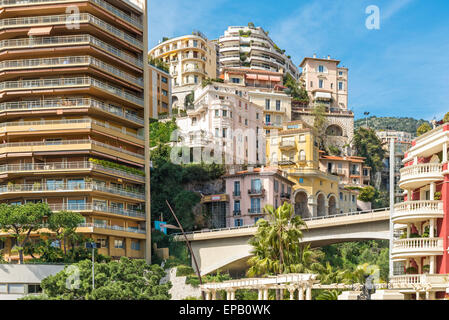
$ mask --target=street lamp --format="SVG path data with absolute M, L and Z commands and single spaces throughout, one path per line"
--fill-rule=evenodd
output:
M 366 127 L 368 127 L 367 122 L 367 116 L 371 113 L 369 112 L 364 112 L 366 124 Z
M 94 265 L 95 261 L 94 256 L 95 251 L 94 251 L 96 248 L 96 243 L 94 242 L 87 242 L 86 244 L 86 248 L 91 248 L 92 250 L 92 290 L 96 289 L 95 288 L 95 276 Z

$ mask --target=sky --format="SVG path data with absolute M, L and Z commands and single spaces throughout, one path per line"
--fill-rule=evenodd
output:
M 223 35 L 228 26 L 243 26 L 251 22 L 269 31 L 269 35 L 278 46 L 291 56 L 297 66 L 305 56 L 312 56 L 315 52 L 318 57 L 330 57 L 341 61 L 340 65 L 349 68 L 349 107 L 355 114 L 355 118 L 361 118 L 365 112 L 378 116 L 410 117 L 429 120 L 442 118 L 445 113 L 449 111 L 449 0 L 383 0 L 379 1 L 369 0 L 276 0 L 149 0 L 150 22 L 149 42 L 150 48 L 158 44 L 162 37 L 174 37 L 189 34 L 194 30 L 199 30 L 211 40 Z M 371 5 L 377 6 L 380 12 L 379 29 L 368 29 L 365 23 L 370 14 L 366 12 L 366 8 Z

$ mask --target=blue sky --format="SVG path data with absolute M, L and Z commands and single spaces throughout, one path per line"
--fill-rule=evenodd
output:
M 292 0 L 164 0 L 150 0 L 150 47 L 155 46 L 163 36 L 174 37 L 200 30 L 210 39 L 218 38 L 229 25 L 246 25 L 251 21 L 269 31 L 270 37 L 290 56 L 297 66 L 304 56 L 311 56 L 316 52 L 318 57 L 328 56 L 341 60 L 341 65 L 349 67 L 349 108 L 355 112 L 356 118 L 363 117 L 363 112 L 368 111 L 375 116 L 405 116 L 430 120 L 434 118 L 441 119 L 445 112 L 449 112 L 449 0 L 386 0 L 380 1 L 368 0 L 318 0 L 314 1 Z M 365 26 L 366 15 L 365 10 L 368 5 L 377 5 L 380 10 L 380 30 L 368 30 Z

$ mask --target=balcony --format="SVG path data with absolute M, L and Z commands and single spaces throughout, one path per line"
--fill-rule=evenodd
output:
M 25 28 L 34 26 L 51 25 L 74 25 L 86 23 L 89 23 L 118 38 L 139 49 L 143 49 L 143 45 L 142 42 L 121 30 L 88 13 L 81 13 L 77 15 L 66 14 L 62 15 L 37 16 L 29 17 L 22 17 L 16 18 L 0 19 L 0 29 Z
M 78 225 L 79 228 L 97 228 L 102 229 L 119 231 L 135 233 L 141 234 L 145 234 L 147 232 L 143 229 L 133 228 L 118 226 L 115 226 L 117 225 L 112 226 L 104 224 L 87 223 L 83 223 Z
M 416 201 L 408 201 L 397 204 L 394 207 L 394 212 L 392 216 L 392 221 L 395 223 L 403 223 L 416 222 L 436 218 L 443 218 L 444 214 L 443 207 L 443 201 L 435 200 L 420 200 Z
M 262 212 L 261 208 L 249 208 L 248 210 L 248 214 L 253 215 L 263 214 L 262 213 Z
M 128 120 L 143 126 L 144 122 L 143 118 L 127 111 L 116 107 L 112 107 L 108 104 L 98 100 L 87 98 L 75 98 L 69 99 L 50 99 L 26 101 L 16 101 L 0 103 L 0 112 L 19 112 L 35 110 L 57 109 L 68 108 L 91 107 L 105 112 L 108 114 L 112 114 L 124 119 Z
M 241 214 L 241 210 L 233 210 L 233 215 L 236 216 L 240 216 Z
M 264 196 L 265 192 L 265 189 L 261 188 L 257 189 L 257 188 L 255 189 L 248 189 L 248 194 L 251 196 Z
M 445 274 L 410 274 L 408 275 L 403 275 L 393 276 L 391 279 L 391 283 L 393 287 L 399 289 L 403 288 L 407 288 L 414 289 L 414 285 L 420 284 L 423 285 L 432 285 L 432 287 L 440 287 L 444 290 L 447 286 L 449 279 L 449 275 Z
M 66 56 L 68 57 L 50 58 L 24 59 L 18 60 L 7 60 L 0 62 L 0 71 L 23 69 L 32 69 L 34 71 L 40 68 L 46 68 L 82 66 L 92 66 L 128 82 L 138 85 L 143 88 L 143 79 L 134 76 L 100 60 L 90 56 Z
M 101 0 L 88 0 L 91 2 L 105 9 L 114 15 L 129 23 L 133 26 L 138 28 L 139 30 L 143 30 L 143 26 L 141 21 L 127 14 L 121 10 L 111 5 L 105 1 Z M 10 7 L 19 6 L 21 7 L 25 5 L 34 5 L 34 4 L 38 5 L 45 4 L 49 3 L 74 2 L 73 0 L 2 0 L 0 3 L 0 7 Z
M 134 157 L 143 161 L 145 155 L 133 152 L 122 148 L 113 146 L 93 140 L 85 139 L 81 140 L 70 140 L 48 141 L 24 142 L 17 142 L 0 144 L 0 153 L 28 152 L 51 151 L 91 150 L 96 148 L 98 152 L 104 151 L 101 149 L 106 149 L 106 151 L 112 151 L 128 155 Z
M 111 195 L 127 198 L 131 198 L 140 200 L 144 200 L 145 196 L 143 192 L 133 191 L 126 191 L 125 189 L 114 187 L 108 187 L 95 183 L 86 182 L 80 183 L 70 183 L 58 182 L 56 183 L 51 183 L 17 184 L 0 185 L 0 195 L 6 195 L 10 194 L 12 195 L 24 193 L 28 194 L 33 193 L 43 193 L 47 194 L 55 192 L 96 192 L 107 193 Z
M 108 213 L 115 214 L 127 217 L 141 219 L 145 219 L 146 217 L 145 213 L 139 211 L 114 207 L 103 205 L 96 205 L 91 203 L 79 204 L 69 204 L 49 204 L 50 209 L 54 212 L 57 211 L 65 211 L 88 212 L 94 212 Z
M 126 101 L 131 102 L 143 108 L 143 99 L 127 92 L 121 88 L 113 86 L 107 83 L 103 82 L 91 77 L 75 77 L 73 78 L 51 78 L 35 80 L 6 81 L 0 83 L 0 90 L 3 91 L 30 90 L 57 89 L 55 88 L 74 88 L 93 87 Z
M 84 161 L 78 162 L 63 162 L 41 163 L 12 164 L 0 165 L 0 173 L 5 173 L 13 175 L 28 174 L 31 172 L 45 172 L 64 173 L 84 171 L 91 171 L 104 172 L 123 177 L 128 178 L 135 181 L 144 182 L 144 176 L 136 174 L 123 170 L 103 166 L 92 162 Z
M 143 69 L 143 63 L 142 59 L 139 59 L 91 35 L 73 35 L 69 36 L 64 36 L 42 37 L 31 38 L 9 39 L 0 41 L 0 50 L 27 48 L 36 48 L 62 46 L 85 45 L 91 45 L 97 47 L 106 52 L 115 56 L 120 59 L 137 66 Z
M 14 132 L 23 132 L 28 135 L 32 130 L 33 132 L 40 131 L 67 130 L 82 129 L 99 129 L 103 128 L 108 129 L 100 131 L 107 131 L 109 130 L 117 132 L 118 136 L 121 136 L 125 139 L 140 143 L 136 139 L 140 140 L 144 139 L 143 135 L 139 135 L 130 131 L 126 131 L 126 128 L 122 129 L 111 126 L 107 123 L 91 119 L 73 119 L 69 120 L 53 120 L 31 121 L 5 122 L 0 123 L 0 133 L 8 134 Z M 94 128 L 97 126 L 102 128 Z
M 419 188 L 430 183 L 443 180 L 443 165 L 439 163 L 427 163 L 423 164 L 418 164 L 405 167 L 400 170 L 401 177 L 399 182 L 399 186 L 404 189 L 414 189 Z
M 290 200 L 291 196 L 291 194 L 289 193 L 281 192 L 280 194 L 280 198 L 282 199 L 286 199 Z
M 240 190 L 236 191 L 233 191 L 233 196 L 236 197 L 240 197 L 241 195 L 241 194 Z
M 443 247 L 443 238 L 409 238 L 407 239 L 394 240 L 393 244 L 392 255 L 392 259 L 404 259 L 410 257 L 415 257 L 435 255 L 442 255 L 444 250 Z
M 279 148 L 282 149 L 294 149 L 296 148 L 296 144 L 295 141 L 291 141 L 287 140 L 288 141 L 282 140 L 279 145 Z

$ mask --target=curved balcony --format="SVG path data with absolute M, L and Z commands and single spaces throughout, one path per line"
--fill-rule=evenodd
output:
M 85 45 L 92 45 L 120 59 L 137 66 L 143 69 L 143 59 L 138 59 L 131 55 L 91 35 L 71 35 L 69 36 L 60 36 L 27 38 L 11 39 L 0 41 L 0 50 L 6 50 L 28 48 L 36 48 L 62 46 Z
M 51 183 L 44 184 L 39 183 L 29 184 L 14 184 L 0 185 L 0 196 L 9 195 L 28 194 L 26 195 L 43 193 L 47 194 L 56 193 L 80 193 L 93 192 L 106 193 L 112 196 L 123 198 L 130 198 L 138 200 L 144 200 L 146 195 L 142 192 L 132 191 L 127 191 L 121 188 L 104 186 L 96 183 L 87 182 L 81 183 L 69 183 L 58 182 L 49 184 Z
M 411 274 L 407 275 L 403 275 L 393 276 L 391 279 L 391 283 L 394 288 L 409 288 L 414 289 L 413 286 L 417 284 L 430 284 L 434 287 L 438 287 L 439 284 L 444 290 L 446 288 L 449 278 L 449 274 Z
M 143 99 L 127 92 L 119 87 L 116 87 L 91 77 L 75 77 L 73 78 L 51 78 L 35 80 L 30 80 L 10 81 L 0 82 L 0 90 L 3 91 L 30 90 L 48 89 L 67 88 L 78 88 L 93 87 L 101 91 L 132 103 L 143 108 Z
M 111 168 L 88 161 L 77 161 L 75 162 L 62 162 L 40 163 L 12 164 L 8 164 L 0 165 L 0 173 L 17 176 L 28 174 L 31 172 L 36 173 L 52 173 L 56 174 L 61 173 L 73 173 L 89 171 L 93 171 L 110 174 L 116 176 L 135 181 L 144 182 L 144 176 L 120 169 Z
M 117 17 L 118 17 L 134 26 L 141 30 L 143 29 L 142 22 L 138 19 L 132 17 L 123 11 L 111 5 L 105 1 L 101 0 L 87 0 L 105 9 Z M 21 7 L 25 5 L 36 5 L 57 3 L 61 3 L 65 2 L 70 3 L 75 2 L 72 0 L 0 0 L 0 7 L 13 7 L 17 6 Z M 78 0 L 81 1 L 87 1 L 85 0 Z
M 78 225 L 79 228 L 90 228 L 94 229 L 94 228 L 111 230 L 127 232 L 142 234 L 144 234 L 147 232 L 143 229 L 133 228 L 118 226 L 112 226 L 103 224 L 87 223 L 83 223 Z
M 394 207 L 394 212 L 392 216 L 392 220 L 394 223 L 403 224 L 411 222 L 416 222 L 436 218 L 443 218 L 444 214 L 443 207 L 443 201 L 435 200 L 419 200 L 417 201 L 408 201 L 397 204 Z
M 146 217 L 145 213 L 139 211 L 114 207 L 103 205 L 96 205 L 91 203 L 79 204 L 69 204 L 49 204 L 50 209 L 54 212 L 57 211 L 65 211 L 88 212 L 99 212 L 109 214 L 119 215 L 132 218 L 141 219 L 145 219 Z
M 46 58 L 11 60 L 0 61 L 0 71 L 4 71 L 26 69 L 32 69 L 34 72 L 40 68 L 60 68 L 78 66 L 92 66 L 97 68 L 104 72 L 141 87 L 143 87 L 143 80 L 119 69 L 96 58 L 89 56 L 66 56 L 68 57 Z
M 68 120 L 53 120 L 31 121 L 5 122 L 0 123 L 0 133 L 21 133 L 29 134 L 29 132 L 44 131 L 66 130 L 87 129 L 104 129 L 100 131 L 108 131 L 110 130 L 116 132 L 118 136 L 128 140 L 132 140 L 134 142 L 139 142 L 144 139 L 143 135 L 132 132 L 125 129 L 123 130 L 117 127 L 111 126 L 107 123 L 91 119 L 72 119 Z M 102 128 L 94 128 L 97 126 Z
M 0 19 L 0 29 L 24 28 L 33 26 L 64 25 L 75 25 L 85 23 L 89 23 L 110 34 L 122 40 L 139 49 L 143 49 L 143 45 L 142 42 L 121 30 L 88 13 L 81 13 L 78 15 L 67 14 L 61 15 L 37 16 L 29 17 L 9 18 L 5 19 Z
M 407 239 L 394 240 L 393 244 L 392 255 L 392 259 L 404 259 L 410 257 L 428 256 L 435 255 L 442 255 L 444 250 L 443 247 L 443 238 L 409 238 Z
M 26 101 L 13 101 L 0 103 L 0 114 L 3 112 L 25 112 L 35 110 L 61 109 L 68 108 L 91 107 L 105 112 L 119 117 L 133 122 L 143 126 L 144 122 L 143 118 L 131 113 L 117 107 L 112 107 L 108 104 L 98 100 L 89 98 L 68 98 L 64 99 L 50 99 Z
M 419 188 L 432 182 L 440 181 L 444 178 L 442 173 L 443 171 L 443 165 L 439 163 L 426 163 L 424 164 L 418 164 L 405 167 L 400 170 L 401 177 L 399 182 L 399 186 L 403 189 L 414 189 Z
M 117 155 L 121 154 L 131 156 L 130 161 L 133 161 L 137 163 L 142 163 L 145 155 L 134 152 L 118 147 L 117 147 L 93 140 L 85 139 L 80 140 L 70 140 L 48 141 L 22 142 L 4 143 L 0 144 L 0 153 L 12 153 L 35 152 L 69 152 L 73 150 L 77 151 L 82 150 L 90 151 L 93 150 L 102 153 L 112 154 L 117 153 Z M 125 158 L 130 158 L 128 157 L 122 156 Z

